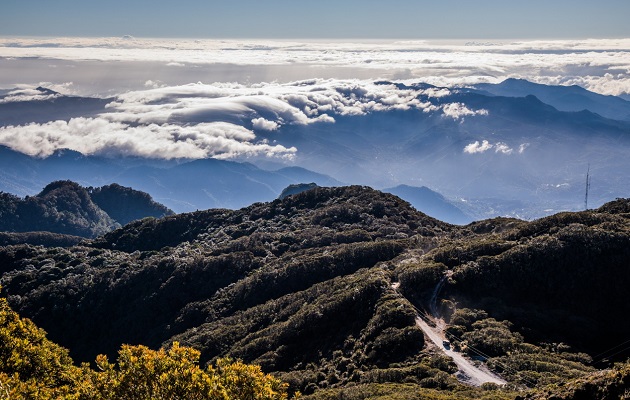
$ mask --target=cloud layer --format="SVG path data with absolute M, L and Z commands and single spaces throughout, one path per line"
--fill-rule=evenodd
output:
M 81 118 L 20 126 L 8 126 L 0 128 L 0 143 L 27 154 L 47 157 L 58 149 L 69 148 L 85 154 L 130 155 L 153 158 L 205 158 L 264 157 L 291 158 L 296 156 L 298 149 L 277 144 L 274 139 L 280 140 L 283 134 L 282 127 L 335 123 L 337 119 L 391 111 L 413 111 L 456 120 L 472 117 L 486 117 L 489 111 L 482 109 L 472 109 L 459 102 L 449 103 L 446 98 L 452 90 L 427 86 L 356 80 L 313 79 L 288 83 L 265 83 L 246 85 L 235 83 L 204 84 L 200 83 L 175 86 L 148 85 L 148 89 L 121 94 L 106 105 L 104 111 L 95 117 Z M 35 100 L 42 92 L 24 89 L 6 97 L 26 96 Z
M 108 156 L 139 156 L 149 158 L 171 159 L 180 158 L 205 158 L 209 157 L 228 158 L 239 156 L 259 156 L 291 158 L 297 149 L 277 145 L 271 145 L 265 141 L 254 142 L 255 136 L 251 131 L 237 125 L 220 122 L 199 124 L 192 126 L 183 126 L 168 124 L 148 124 L 133 126 L 119 122 L 113 122 L 103 118 L 74 118 L 69 121 L 54 121 L 43 124 L 30 124 L 22 126 L 0 127 L 0 143 L 29 155 L 43 157 L 51 155 L 55 150 L 67 148 L 89 155 L 93 154 Z
M 495 83 L 510 77 L 527 79 L 538 83 L 578 84 L 598 93 L 617 95 L 630 92 L 630 39 L 610 39 L 503 42 L 484 43 L 408 41 L 328 42 L 144 39 L 128 38 L 83 38 L 21 39 L 0 39 L 0 53 L 4 60 L 40 62 L 44 67 L 71 65 L 67 76 L 59 76 L 66 81 L 76 81 L 85 65 L 94 68 L 90 62 L 108 63 L 107 68 L 111 69 L 113 64 L 125 64 L 125 70 L 146 76 L 134 83 L 137 90 L 147 80 L 163 82 L 171 86 L 180 82 L 181 76 L 244 83 L 255 81 L 286 81 L 316 77 L 341 78 L 349 77 L 420 80 L 440 86 L 464 85 L 485 82 Z M 8 84 L 5 77 L 0 84 Z M 153 68 L 147 68 L 146 63 L 152 64 Z M 237 68 L 224 68 L 229 65 Z

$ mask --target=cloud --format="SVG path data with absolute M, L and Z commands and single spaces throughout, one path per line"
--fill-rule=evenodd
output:
M 38 101 L 50 100 L 61 96 L 57 93 L 48 93 L 32 88 L 24 88 L 10 91 L 4 96 L 0 97 L 0 104 L 7 103 L 17 102 Z
M 27 154 L 45 156 L 60 148 L 70 148 L 86 154 L 127 154 L 145 157 L 176 158 L 231 157 L 259 154 L 282 157 L 292 157 L 297 150 L 258 141 L 252 129 L 259 133 L 278 131 L 287 126 L 335 123 L 337 118 L 358 116 L 396 111 L 418 111 L 460 119 L 467 116 L 488 115 L 486 110 L 472 110 L 462 103 L 443 103 L 450 90 L 412 84 L 408 85 L 382 81 L 322 79 L 312 79 L 287 83 L 271 82 L 246 85 L 237 83 L 191 84 L 168 86 L 157 80 L 144 81 L 145 89 L 128 92 L 115 97 L 96 118 L 76 118 L 71 120 L 2 128 L 0 132 L 0 142 Z M 32 89 L 23 89 L 7 94 L 12 99 L 16 96 L 35 96 L 42 93 Z
M 259 117 L 261 118 L 256 118 L 251 121 L 254 129 L 260 130 L 273 131 L 278 129 L 279 125 L 277 122 L 266 120 L 265 118 Z
M 437 85 L 451 87 L 487 82 L 495 83 L 511 77 L 540 82 L 556 82 L 560 84 L 578 84 L 603 94 L 630 93 L 630 39 L 565 40 L 537 41 L 499 41 L 492 43 L 451 43 L 424 41 L 342 42 L 247 40 L 218 40 L 91 38 L 51 38 L 45 39 L 0 38 L 0 52 L 4 59 L 39 61 L 48 65 L 57 60 L 78 62 L 77 68 L 87 68 L 82 61 L 126 63 L 128 68 L 139 68 L 139 72 L 154 71 L 165 65 L 180 65 L 162 72 L 163 76 L 145 76 L 145 79 L 159 79 L 170 85 L 180 82 L 182 76 L 208 76 L 207 69 L 216 66 L 212 74 L 216 80 L 247 82 L 265 80 L 289 81 L 317 77 L 348 77 L 351 70 L 354 76 L 369 79 L 404 77 Z M 155 68 L 147 68 L 147 63 L 156 63 Z M 68 79 L 79 75 L 75 71 Z M 259 78 L 252 78 L 254 71 Z
M 101 118 L 74 118 L 69 121 L 54 121 L 43 124 L 32 124 L 21 126 L 0 127 L 0 143 L 28 155 L 43 157 L 51 155 L 55 150 L 67 148 L 86 154 L 95 154 L 109 156 L 135 156 L 166 159 L 181 158 L 231 158 L 239 156 L 260 156 L 286 158 L 292 158 L 298 149 L 277 145 L 271 145 L 263 141 L 255 142 L 256 137 L 253 132 L 240 126 L 223 122 L 204 123 L 191 126 L 183 126 L 168 124 L 152 124 L 133 126 L 119 122 L 114 122 Z
M 523 143 L 519 145 L 518 153 L 520 154 L 524 153 L 524 151 L 531 145 L 528 143 Z
M 108 112 L 101 116 L 112 121 L 131 123 L 195 123 L 211 121 L 224 121 L 242 125 L 253 124 L 255 129 L 272 130 L 285 125 L 305 125 L 317 123 L 335 123 L 335 116 L 358 116 L 372 113 L 399 110 L 405 111 L 415 109 L 433 113 L 442 107 L 444 113 L 454 118 L 471 115 L 488 115 L 486 110 L 471 110 L 460 103 L 439 106 L 431 103 L 439 89 L 433 88 L 426 89 L 388 83 L 359 80 L 314 79 L 285 83 L 272 82 L 248 85 L 229 83 L 204 84 L 200 83 L 156 88 L 130 92 L 117 96 L 116 100 L 107 105 Z M 147 81 L 146 86 L 156 86 L 153 81 Z
M 474 143 L 471 143 L 464 147 L 464 152 L 470 154 L 481 153 L 485 152 L 493 147 L 494 146 L 487 141 L 488 140 L 484 140 L 480 143 L 479 141 L 475 141 Z
M 465 146 L 463 151 L 465 153 L 472 154 L 483 153 L 489 150 L 494 149 L 494 153 L 500 153 L 506 155 L 510 155 L 514 153 L 514 149 L 507 144 L 503 142 L 490 143 L 488 140 L 482 140 L 482 142 L 476 141 Z M 529 143 L 523 143 L 519 145 L 517 152 L 521 155 L 529 145 Z
M 488 116 L 488 111 L 484 109 L 476 110 L 472 110 L 468 108 L 462 103 L 457 103 L 452 103 L 446 104 L 442 106 L 442 111 L 444 115 L 452 118 L 455 120 L 467 116 L 473 116 L 477 115 L 482 116 Z
M 509 147 L 506 143 L 500 142 L 499 142 L 494 145 L 495 149 L 495 152 L 498 153 L 506 154 L 507 155 L 512 154 L 513 150 L 513 149 Z

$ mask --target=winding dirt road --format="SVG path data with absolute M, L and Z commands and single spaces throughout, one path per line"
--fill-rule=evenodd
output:
M 458 352 L 444 346 L 443 341 L 446 339 L 441 329 L 432 327 L 417 315 L 416 323 L 423 331 L 428 338 L 443 352 L 455 362 L 459 369 L 457 376 L 459 381 L 475 386 L 480 386 L 484 383 L 491 382 L 501 386 L 507 382 L 488 371 L 484 366 L 478 366 Z
M 453 360 L 459 369 L 457 375 L 458 381 L 475 386 L 480 386 L 484 383 L 489 382 L 504 386 L 507 382 L 491 372 L 483 365 L 477 365 L 460 353 L 455 351 L 449 346 L 444 345 L 446 338 L 444 332 L 445 322 L 441 319 L 436 317 L 437 312 L 436 302 L 437 296 L 447 277 L 446 275 L 436 287 L 433 293 L 430 304 L 432 322 L 436 325 L 433 327 L 418 315 L 416 315 L 416 325 L 421 328 L 427 338 L 441 351 Z M 394 282 L 392 288 L 397 291 L 399 284 Z

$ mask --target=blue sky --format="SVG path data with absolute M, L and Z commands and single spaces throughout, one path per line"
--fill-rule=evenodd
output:
M 455 0 L 427 1 L 394 0 L 386 1 L 360 0 L 321 0 L 308 2 L 295 0 L 241 0 L 219 1 L 197 0 L 116 0 L 102 1 L 80 0 L 0 0 L 0 36 L 114 36 L 131 35 L 140 37 L 259 38 L 359 38 L 394 39 L 399 38 L 422 39 L 462 39 L 613 38 L 630 37 L 630 25 L 626 22 L 630 14 L 630 0 L 534 0 L 522 1 L 500 0 Z

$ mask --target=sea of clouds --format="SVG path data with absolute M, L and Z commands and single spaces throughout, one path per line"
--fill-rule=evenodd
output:
M 87 154 L 157 158 L 226 158 L 263 157 L 292 160 L 299 154 L 299 148 L 281 145 L 272 134 L 292 125 L 334 124 L 337 118 L 396 110 L 435 113 L 455 120 L 488 114 L 487 110 L 471 108 L 461 103 L 442 103 L 434 101 L 463 86 L 484 82 L 496 83 L 511 77 L 549 84 L 578 85 L 602 94 L 621 95 L 630 93 L 630 39 L 609 40 L 499 42 L 494 43 L 405 41 L 331 42 L 140 39 L 126 38 L 0 38 L 0 88 L 6 89 L 0 103 L 51 99 L 57 95 L 33 90 L 39 85 L 70 95 L 94 95 L 111 98 L 106 108 L 96 116 L 74 118 L 68 121 L 54 121 L 0 127 L 0 143 L 29 155 L 46 156 L 61 148 L 69 148 Z M 502 142 L 475 141 L 462 148 L 463 153 L 477 154 L 491 151 L 504 154 L 521 153 L 527 148 L 523 143 L 516 150 Z M 415 86 L 419 82 L 425 82 L 438 87 Z M 379 80 L 397 82 L 383 84 Z
M 338 41 L 286 41 L 146 39 L 124 38 L 0 38 L 0 59 L 5 72 L 0 79 L 0 87 L 12 87 L 17 84 L 50 81 L 59 84 L 73 82 L 78 93 L 85 94 L 87 89 L 115 90 L 136 88 L 150 80 L 158 84 L 172 85 L 199 81 L 251 83 L 275 81 L 284 82 L 313 78 L 413 79 L 440 86 L 467 85 L 482 82 L 496 83 L 510 77 L 521 78 L 540 83 L 569 85 L 576 84 L 598 93 L 617 95 L 630 93 L 630 39 L 609 39 L 491 42 L 389 41 L 356 42 Z M 39 80 L 28 82 L 19 79 L 36 78 L 28 73 L 40 74 L 44 71 L 61 79 L 56 82 L 41 76 Z M 20 71 L 20 65 L 28 65 L 33 71 Z M 104 88 L 94 83 L 106 77 L 103 81 Z

